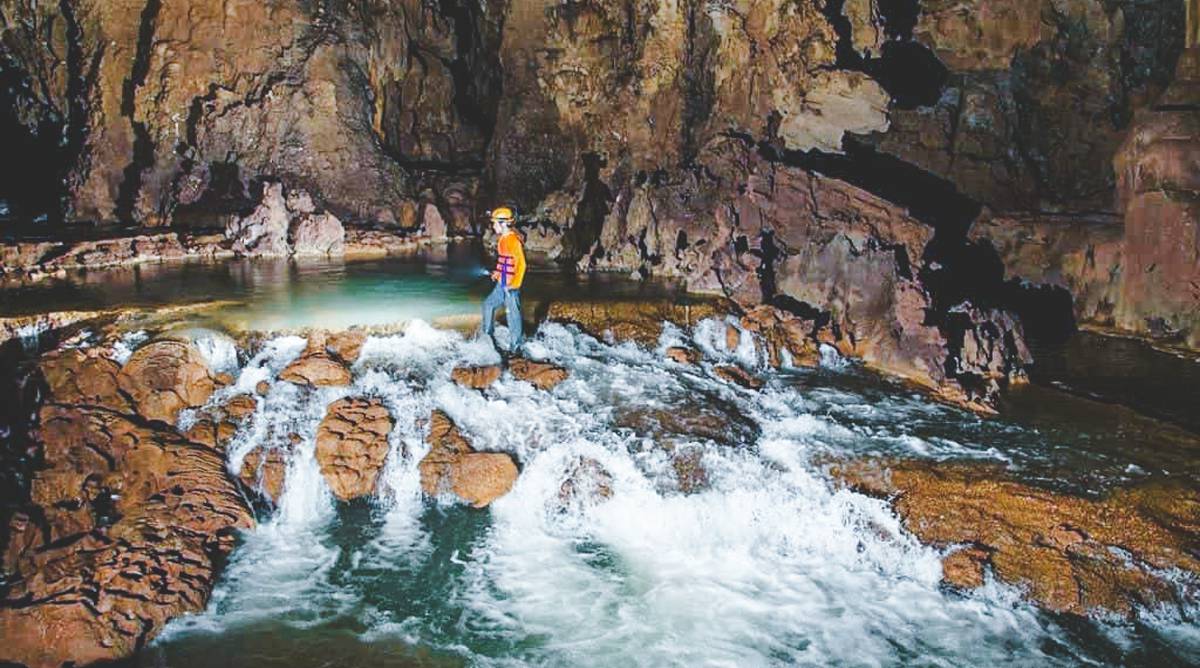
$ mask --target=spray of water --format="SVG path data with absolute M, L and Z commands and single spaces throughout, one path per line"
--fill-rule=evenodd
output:
M 702 322 L 691 337 L 668 325 L 657 350 L 608 345 L 564 326 L 544 324 L 527 352 L 569 368 L 570 378 L 548 394 L 506 376 L 484 393 L 459 387 L 449 379 L 454 366 L 500 361 L 489 342 L 431 328 L 418 320 L 399 335 L 367 339 L 349 387 L 312 390 L 276 382 L 228 449 L 231 472 L 254 447 L 287 449 L 287 483 L 277 511 L 244 539 L 205 613 L 173 622 L 160 643 L 226 631 L 270 619 L 301 629 L 346 619 L 361 641 L 400 640 L 465 657 L 474 665 L 900 665 L 1073 665 L 1090 660 L 1055 622 L 1021 601 L 1016 591 L 995 582 L 965 596 L 940 587 L 940 554 L 909 537 L 885 503 L 832 486 L 814 462 L 829 455 L 906 454 L 910 456 L 1004 458 L 993 445 L 968 438 L 923 438 L 904 432 L 904 423 L 922 419 L 970 419 L 897 392 L 871 397 L 813 382 L 812 374 L 840 373 L 846 365 L 832 353 L 823 353 L 823 369 L 774 375 L 763 392 L 746 392 L 710 374 L 712 360 L 762 365 L 752 345 L 724 350 L 724 321 Z M 336 505 L 313 457 L 314 434 L 328 404 L 344 395 L 379 398 L 397 419 L 378 495 L 369 507 Z M 485 511 L 468 510 L 446 498 L 430 503 L 420 492 L 417 464 L 427 451 L 423 421 L 435 407 L 448 413 L 478 449 L 509 452 L 522 464 L 517 485 Z M 707 482 L 692 494 L 679 491 L 671 453 L 661 438 L 629 427 L 622 417 L 637 409 L 677 414 L 725 409 L 729 436 L 673 434 L 670 449 L 698 451 Z M 235 385 L 218 393 L 213 402 L 275 376 L 305 345 L 297 336 L 271 340 L 241 368 Z M 608 475 L 609 494 L 563 499 L 563 481 L 581 457 L 595 461 Z M 663 347 L 685 342 L 701 348 L 710 360 L 695 369 L 664 360 Z M 1169 615 L 1156 623 L 1180 642 L 1196 644 L 1194 629 Z

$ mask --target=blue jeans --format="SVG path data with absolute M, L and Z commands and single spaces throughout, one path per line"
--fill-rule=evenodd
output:
M 515 352 L 524 343 L 519 289 L 506 289 L 497 281 L 494 288 L 484 301 L 482 308 L 482 332 L 488 336 L 492 337 L 495 311 L 503 305 L 506 311 L 506 321 L 510 334 L 510 351 Z

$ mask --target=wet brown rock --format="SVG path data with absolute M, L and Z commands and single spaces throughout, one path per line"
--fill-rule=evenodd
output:
M 427 495 L 434 496 L 449 492 L 477 508 L 483 508 L 509 491 L 516 480 L 518 472 L 512 457 L 505 453 L 478 452 L 473 449 L 450 418 L 439 409 L 431 415 L 428 442 L 432 448 L 419 464 L 422 488 Z
M 292 254 L 300 256 L 312 255 L 323 256 L 339 256 L 345 253 L 345 232 L 341 221 L 330 213 L 319 213 L 305 212 L 291 223 L 289 238 Z
M 723 313 L 726 306 L 714 301 L 703 301 L 692 304 L 677 304 L 667 301 L 554 301 L 549 306 L 547 319 L 577 325 L 586 332 L 602 340 L 631 341 L 650 347 L 657 344 L 664 323 L 669 322 L 689 328 L 704 319 Z
M 39 369 L 47 383 L 50 401 L 66 404 L 96 405 L 122 412 L 131 410 L 130 400 L 121 393 L 119 382 L 120 366 L 96 349 L 82 349 L 72 348 L 52 351 L 43 356 L 39 362 Z
M 270 384 L 265 380 L 258 382 L 255 387 L 255 393 L 261 396 L 266 396 L 270 389 Z
M 190 440 L 223 451 L 236 434 L 239 426 L 256 411 L 258 401 L 253 395 L 242 394 L 231 398 L 222 406 L 205 410 L 184 435 Z
M 818 342 L 813 333 L 816 328 L 814 320 L 804 319 L 771 306 L 762 305 L 752 309 L 742 317 L 740 323 L 743 329 L 755 337 L 756 347 L 763 350 L 768 363 L 774 368 L 778 368 L 783 364 L 785 351 L 793 363 L 800 366 L 815 366 L 820 360 Z
M 452 380 L 462 386 L 481 390 L 490 386 L 501 376 L 502 370 L 499 365 L 489 365 L 474 367 L 458 367 L 453 370 L 451 376 Z
M 394 420 L 387 408 L 376 399 L 346 398 L 331 404 L 318 429 L 316 440 L 316 457 L 322 472 L 335 496 L 344 501 L 373 494 L 389 449 L 388 439 Z
M 366 341 L 366 333 L 358 330 L 345 330 L 327 334 L 326 350 L 335 355 L 347 364 L 354 364 L 357 360 Z
M 651 438 L 665 447 L 673 448 L 674 444 L 694 440 L 706 440 L 723 445 L 738 446 L 754 442 L 758 435 L 758 427 L 753 421 L 745 417 L 735 405 L 714 396 L 698 396 L 692 404 L 667 408 L 649 408 L 638 406 L 619 411 L 614 420 L 614 427 L 629 429 L 639 436 Z
M 167 339 L 152 342 L 136 350 L 122 368 L 118 378 L 120 389 L 131 398 L 139 414 L 145 418 L 174 423 L 181 409 L 199 407 L 206 402 L 215 389 L 215 383 L 204 359 L 194 345 L 185 341 Z
M 685 494 L 689 494 L 701 491 L 709 486 L 708 473 L 702 462 L 704 452 L 702 448 L 696 447 L 686 447 L 674 453 L 671 461 L 679 490 Z
M 168 428 L 148 426 L 106 410 L 45 405 L 36 438 L 42 443 L 46 465 L 34 478 L 32 500 L 44 508 L 53 547 L 23 551 L 16 559 L 17 579 L 0 607 L 0 659 L 36 666 L 55 666 L 71 662 L 82 664 L 125 657 L 154 637 L 170 618 L 205 608 L 218 562 L 233 547 L 235 531 L 253 526 L 252 516 L 225 470 L 223 458 L 213 450 L 193 444 Z M 112 517 L 95 511 L 91 503 L 103 497 L 114 509 Z M 80 512 L 58 512 L 79 507 Z
M 985 568 L 991 555 L 985 550 L 974 547 L 968 547 L 953 551 L 943 559 L 943 580 L 954 587 L 967 590 L 979 587 L 984 584 Z
M 695 365 L 700 361 L 701 355 L 699 351 L 693 348 L 685 347 L 669 347 L 665 352 L 666 356 L 677 363 L 684 365 Z
M 1116 491 L 1098 501 L 1047 491 L 1011 480 L 997 467 L 970 464 L 862 461 L 834 468 L 834 477 L 863 493 L 891 499 L 906 528 L 924 542 L 941 547 L 964 544 L 974 546 L 949 560 L 945 568 L 949 582 L 963 587 L 979 581 L 984 555 L 997 579 L 1023 587 L 1031 599 L 1054 611 L 1086 614 L 1100 609 L 1128 615 L 1138 606 L 1174 601 L 1173 589 L 1160 573 L 1170 569 L 1200 574 L 1200 559 L 1195 558 L 1200 541 L 1200 494 L 1185 487 L 1151 486 Z
M 713 372 L 721 378 L 747 389 L 757 390 L 763 386 L 764 382 L 760 379 L 741 368 L 735 365 L 718 365 L 713 368 Z
M 565 506 L 580 503 L 584 503 L 611 498 L 613 492 L 612 488 L 613 480 L 612 476 L 598 460 L 582 456 L 574 459 L 567 471 L 559 489 L 558 497 L 561 504 Z
M 279 379 L 299 385 L 316 386 L 340 386 L 349 385 L 352 379 L 352 375 L 348 367 L 337 357 L 327 350 L 327 335 L 322 332 L 313 332 L 309 337 L 307 346 L 297 359 L 287 366 L 279 375 Z
M 508 363 L 507 367 L 510 373 L 516 378 L 530 383 L 540 390 L 547 391 L 551 390 L 566 379 L 569 374 L 565 368 L 554 364 L 534 361 L 524 358 L 513 358 Z
M 727 324 L 725 330 L 725 346 L 728 351 L 736 351 L 739 347 L 741 339 L 741 331 L 732 325 Z
M 248 487 L 262 494 L 273 503 L 278 504 L 283 491 L 286 477 L 288 452 L 281 448 L 267 448 L 260 446 L 247 453 L 243 461 L 243 465 L 239 474 L 239 479 Z

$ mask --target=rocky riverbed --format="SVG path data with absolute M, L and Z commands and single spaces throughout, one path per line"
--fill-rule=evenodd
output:
M 6 500 L 2 658 L 37 667 L 112 659 L 193 642 L 243 619 L 292 618 L 318 559 L 332 589 L 312 603 L 357 616 L 348 585 L 363 566 L 322 561 L 343 549 L 308 534 L 339 523 L 329 512 L 364 502 L 409 539 L 354 550 L 403 560 L 424 558 L 411 533 L 423 508 L 491 514 L 493 538 L 460 547 L 484 572 L 455 586 L 501 588 L 457 603 L 469 617 L 482 601 L 527 632 L 569 638 L 568 630 L 538 619 L 519 579 L 569 598 L 591 590 L 586 569 L 577 583 L 543 581 L 585 566 L 565 561 L 536 577 L 526 569 L 559 553 L 555 537 L 571 526 L 635 562 L 659 544 L 696 586 L 716 587 L 715 600 L 739 610 L 738 570 L 703 570 L 702 560 L 738 558 L 834 589 L 840 606 L 856 587 L 875 587 L 874 596 L 911 598 L 915 608 L 852 608 L 850 624 L 891 623 L 862 637 L 869 653 L 892 643 L 943 642 L 925 606 L 979 607 L 1008 620 L 965 646 L 941 646 L 948 656 L 991 656 L 996 632 L 1007 656 L 1046 661 L 1039 637 L 1055 638 L 1068 663 L 1112 651 L 1061 638 L 1050 612 L 1117 629 L 1132 622 L 1177 643 L 1165 656 L 1194 658 L 1195 649 L 1172 630 L 1194 618 L 1200 565 L 1200 505 L 1194 479 L 1146 476 L 1096 492 L 1037 481 L 1040 453 L 1011 448 L 1015 426 L 979 431 L 975 417 L 888 388 L 873 405 L 838 376 L 860 374 L 833 340 L 820 340 L 779 312 L 733 317 L 705 303 L 553 302 L 526 356 L 503 361 L 484 343 L 416 321 L 392 334 L 314 330 L 303 336 L 179 329 L 165 316 L 132 313 L 86 318 L 47 333 L 23 367 L 25 424 L 12 424 L 5 473 L 25 493 Z M 404 637 L 441 655 L 486 663 L 504 657 L 585 657 L 613 650 L 596 638 L 565 654 L 539 642 L 508 655 L 474 630 L 457 639 L 431 608 Z M 833 616 L 823 622 L 779 621 L 810 640 L 774 645 L 779 656 L 848 658 L 821 635 L 840 627 Z M 640 512 L 667 513 L 640 538 L 604 524 Z M 654 657 L 669 647 L 620 625 L 631 650 Z M 748 657 L 763 648 L 730 639 L 724 650 L 699 640 L 693 651 Z M 805 589 L 784 578 L 763 594 L 780 605 Z M 961 426 L 954 440 L 902 427 L 912 422 Z M 656 624 L 688 624 L 674 604 L 654 613 Z M 646 605 L 637 595 L 610 593 L 610 606 Z M 962 618 L 955 632 L 970 637 L 983 630 Z M 511 556 L 504 535 L 532 543 Z M 758 618 L 749 610 L 733 614 L 734 628 Z M 917 625 L 914 637 L 889 626 L 902 620 Z M 820 529 L 811 513 L 834 513 Z M 376 618 L 366 636 L 388 633 Z M 278 573 L 263 572 L 279 549 Z M 702 531 L 681 543 L 676 531 Z M 809 562 L 832 559 L 836 572 Z

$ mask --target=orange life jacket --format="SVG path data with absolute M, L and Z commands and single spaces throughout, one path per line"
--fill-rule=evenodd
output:
M 501 236 L 498 241 L 498 256 L 495 271 L 502 286 L 513 289 L 519 289 L 522 284 L 526 269 L 526 265 L 521 238 L 515 231 L 508 231 Z

